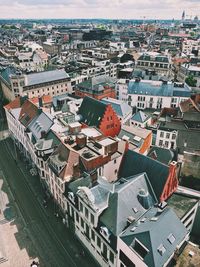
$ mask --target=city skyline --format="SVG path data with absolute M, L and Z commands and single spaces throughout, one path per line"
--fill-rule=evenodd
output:
M 200 4 L 199 0 L 164 0 L 160 1 L 156 0 L 151 1 L 149 0 L 145 0 L 140 2 L 133 0 L 110 0 L 109 2 L 105 0 L 99 1 L 101 0 L 58 0 L 54 1 L 46 0 L 39 1 L 25 0 L 20 0 L 16 1 L 12 0 L 4 1 L 0 0 L 0 5 L 1 9 L 0 18 L 3 19 L 42 19 L 56 18 L 60 19 L 93 18 L 118 19 L 180 19 L 184 9 L 186 13 L 186 19 L 194 18 L 194 16 L 199 15 L 197 11 L 200 10 Z

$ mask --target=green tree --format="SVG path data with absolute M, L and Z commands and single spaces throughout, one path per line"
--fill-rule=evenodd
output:
M 197 81 L 194 77 L 193 75 L 189 75 L 185 80 L 185 81 L 188 85 L 192 87 L 196 87 Z

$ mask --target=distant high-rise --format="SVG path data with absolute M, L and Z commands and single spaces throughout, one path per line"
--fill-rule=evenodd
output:
M 186 20 L 185 19 L 185 11 L 183 11 L 182 16 L 182 21 Z

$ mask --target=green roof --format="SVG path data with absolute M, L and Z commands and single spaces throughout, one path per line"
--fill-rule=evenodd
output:
M 120 177 L 128 177 L 144 172 L 146 172 L 151 184 L 158 199 L 160 198 L 169 175 L 169 167 L 159 162 L 148 157 L 138 153 L 134 151 L 128 150 L 124 157 L 120 172 Z
M 78 112 L 82 117 L 81 123 L 82 122 L 89 126 L 94 126 L 98 128 L 99 126 L 106 109 L 107 105 L 107 104 L 101 102 L 95 99 L 89 97 L 85 97 L 83 100 L 83 101 Z

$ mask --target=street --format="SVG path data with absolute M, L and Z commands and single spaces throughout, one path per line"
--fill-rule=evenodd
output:
M 0 170 L 3 172 L 5 180 L 8 185 L 14 199 L 15 204 L 19 210 L 22 217 L 24 226 L 26 229 L 28 234 L 34 245 L 38 255 L 36 255 L 42 262 L 41 266 L 50 267 L 60 266 L 67 267 L 73 267 L 82 265 L 84 267 L 98 266 L 87 253 L 84 257 L 80 256 L 80 251 L 82 251 L 82 247 L 73 235 L 62 222 L 62 219 L 54 216 L 54 208 L 53 203 L 49 203 L 47 208 L 44 207 L 41 202 L 44 196 L 38 176 L 31 176 L 28 168 L 26 168 L 25 163 L 19 158 L 15 159 L 13 144 L 10 138 L 8 138 L 0 141 Z M 5 128 L 5 124 L 0 121 L 0 131 Z M 0 117 L 3 118 L 3 114 L 1 109 Z

